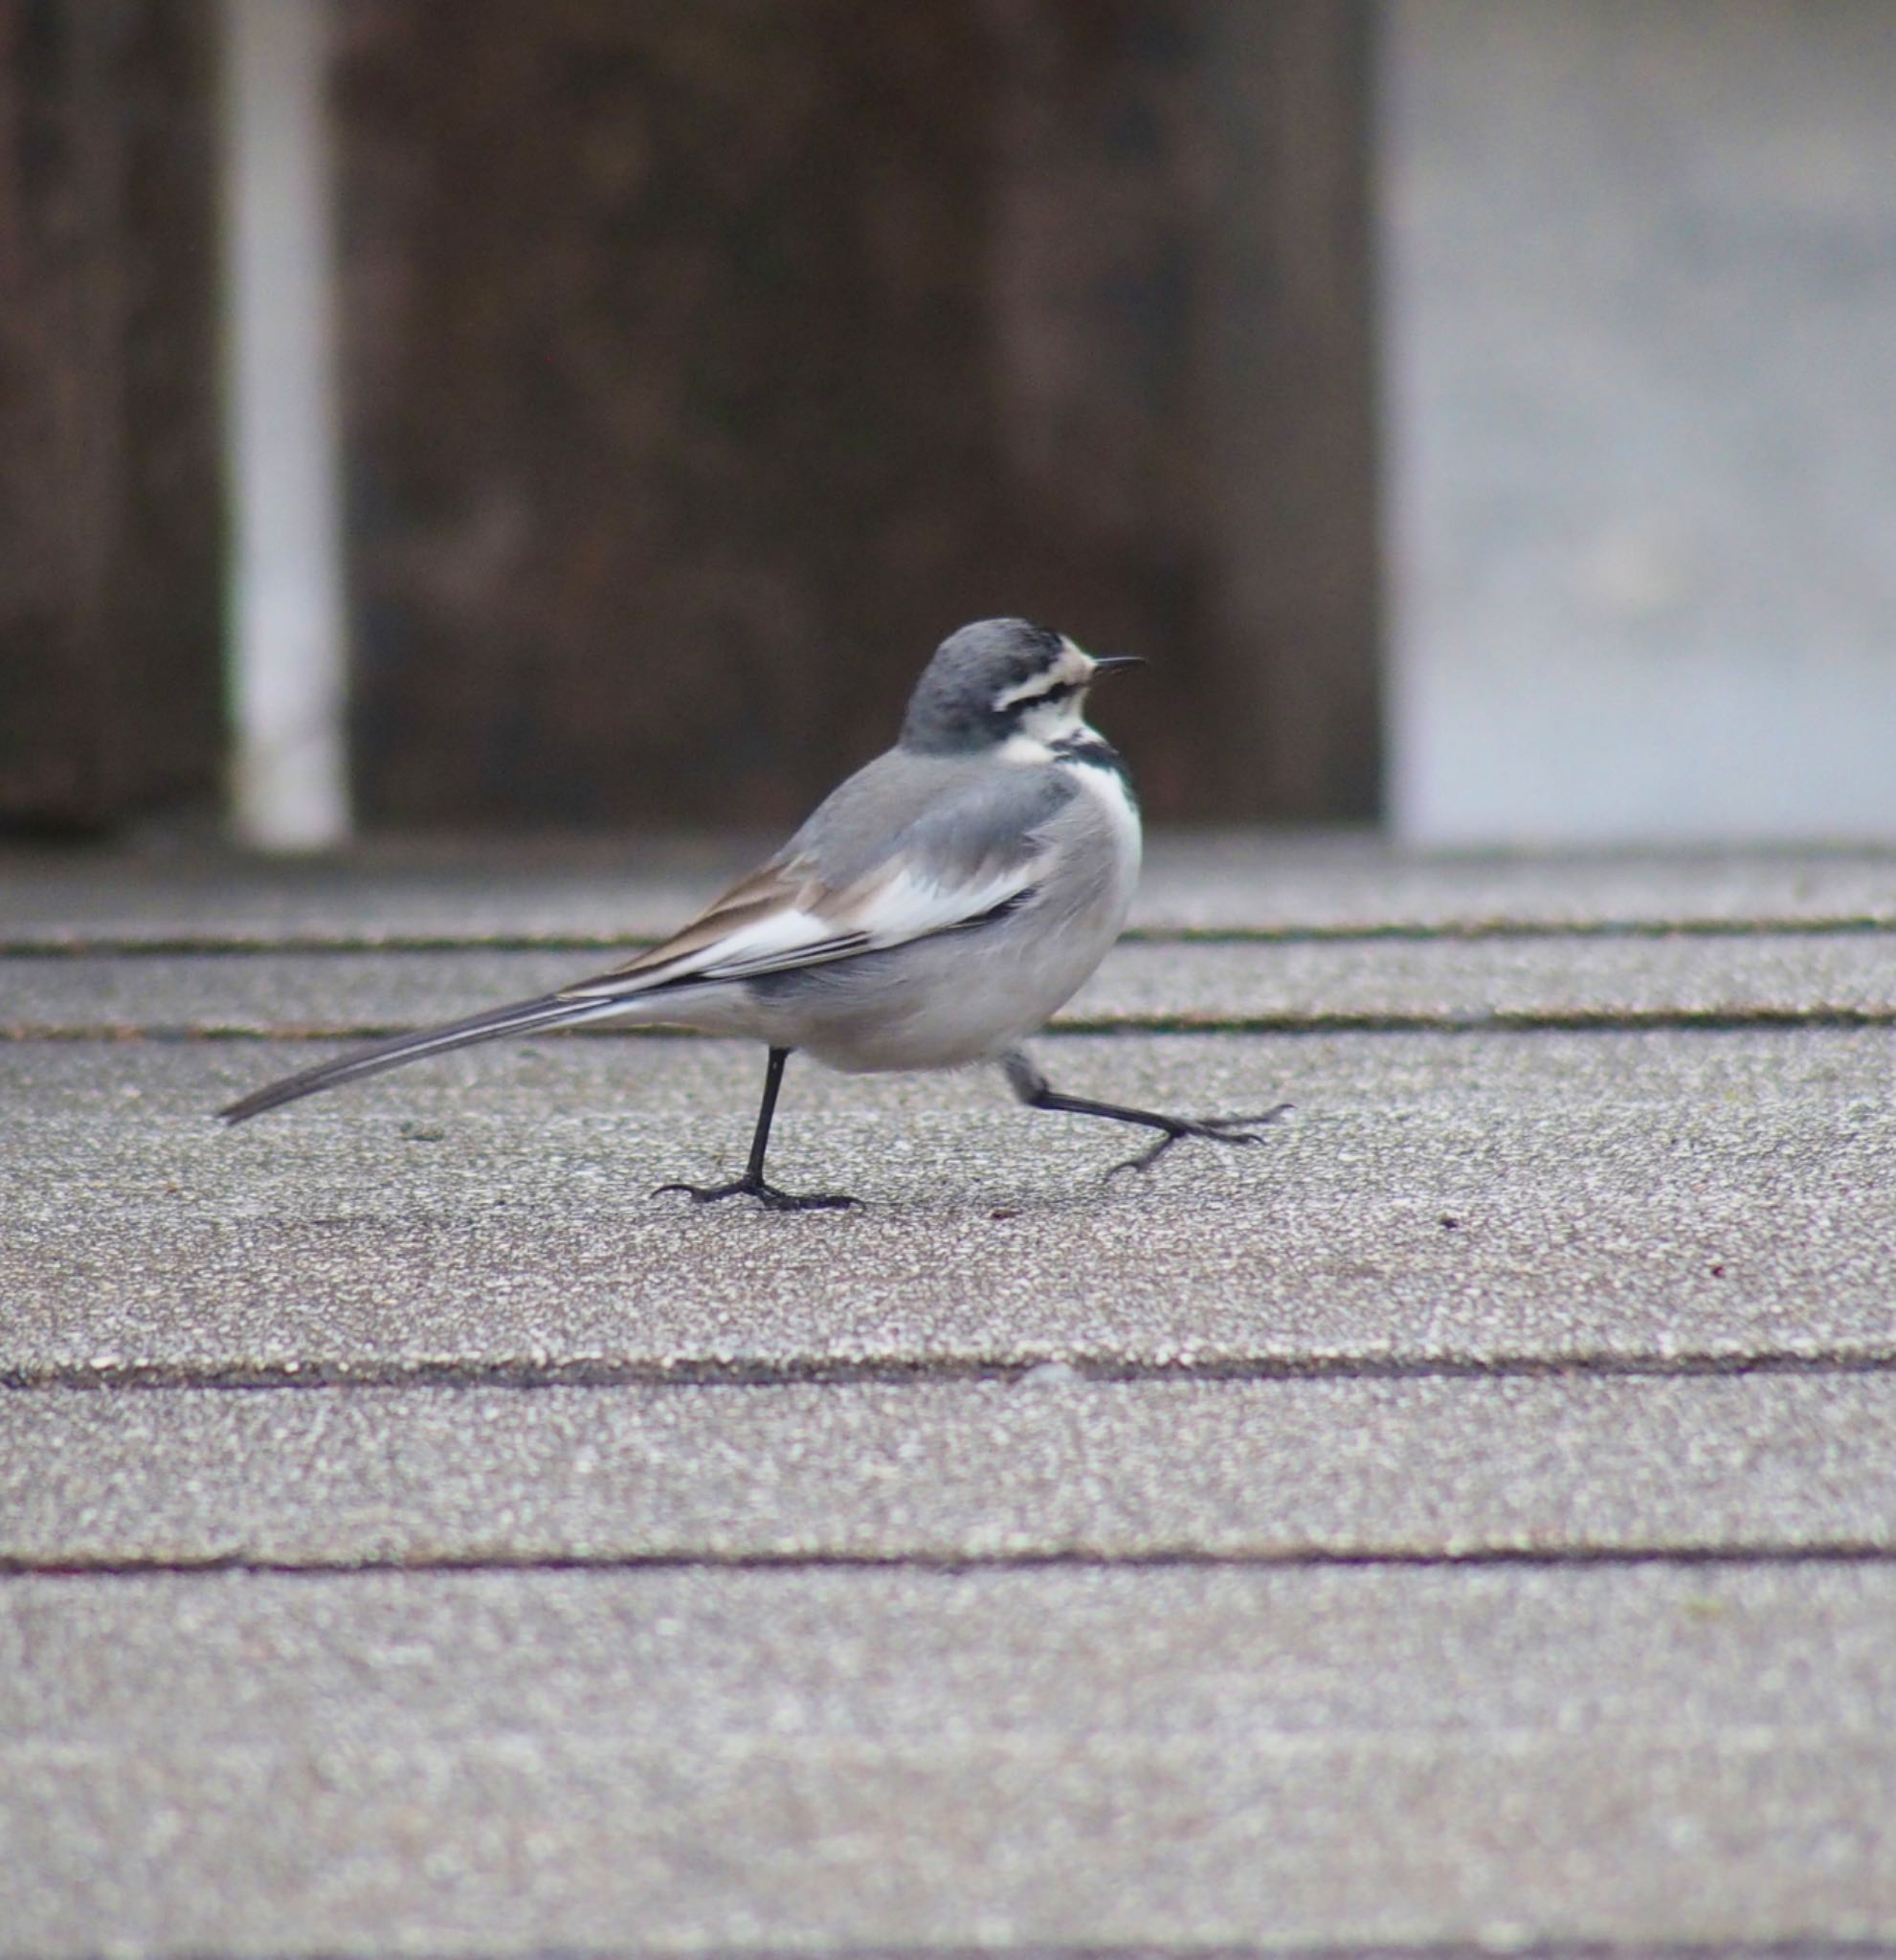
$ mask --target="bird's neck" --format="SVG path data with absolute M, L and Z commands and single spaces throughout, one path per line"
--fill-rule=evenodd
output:
M 1129 773 L 1122 756 L 1105 738 L 1084 722 L 1075 717 L 1061 732 L 1047 737 L 1017 730 L 1001 745 L 998 757 L 1005 762 L 1021 767 L 1054 765 L 1084 769 L 1099 769 L 1118 779 L 1129 797 L 1133 793 Z
M 1096 731 L 1082 724 L 1074 733 L 1049 745 L 1054 762 L 1071 767 L 1101 770 L 1117 778 L 1130 797 L 1131 782 L 1127 766 L 1118 750 Z

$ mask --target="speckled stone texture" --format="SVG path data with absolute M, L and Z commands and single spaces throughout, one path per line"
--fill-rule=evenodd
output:
M 836 1560 L 952 1565 L 964 1561 L 1487 1560 L 1631 1553 L 1747 1559 L 1796 1548 L 1847 1556 L 1896 1549 L 1896 1403 L 1878 1375 L 1810 1371 L 1675 1377 L 1605 1374 L 1092 1380 L 1068 1364 L 1046 1363 L 1005 1377 L 813 1383 L 521 1387 L 495 1383 L 281 1393 L 181 1389 L 113 1394 L 78 1388 L 0 1397 L 0 1567 L 190 1567 L 236 1561 L 300 1567 Z
M 1896 856 L 1413 863 L 1353 840 L 1160 839 L 1138 933 L 1039 1058 L 1075 1091 L 1197 1111 L 1297 1105 L 1254 1149 L 1180 1147 L 1149 1175 L 1105 1176 L 1128 1142 L 1100 1125 L 1022 1111 L 992 1077 L 845 1080 L 792 1063 L 772 1169 L 867 1200 L 846 1217 L 696 1210 L 652 1186 L 734 1168 L 747 1137 L 761 1058 L 735 1044 L 665 1038 L 561 1038 L 457 1056 L 226 1132 L 209 1112 L 346 1030 L 476 1003 L 663 927 L 741 852 L 691 845 L 566 868 L 421 853 L 295 868 L 13 858 L 0 870 L 0 1955 L 142 1955 L 1232 1951 L 1896 1948 Z
M 657 1571 L 14 1579 L 0 1599 L 0 1824 L 10 1844 L 8 1937 L 17 1950 L 542 1952 L 1053 1944 L 1057 1949 L 1543 1939 L 1794 1939 L 1813 1927 L 1888 1927 L 1894 1916 L 1896 1574 L 1865 1569 L 1409 1570 Z

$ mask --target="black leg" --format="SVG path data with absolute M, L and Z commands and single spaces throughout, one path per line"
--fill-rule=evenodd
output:
M 768 1210 L 842 1209 L 857 1206 L 859 1201 L 845 1194 L 790 1194 L 769 1185 L 763 1177 L 766 1152 L 784 1069 L 791 1051 L 785 1048 L 770 1049 L 765 1087 L 746 1169 L 742 1177 L 723 1186 L 703 1188 L 675 1182 L 658 1187 L 654 1195 L 674 1192 L 684 1192 L 701 1204 L 742 1194 L 754 1197 Z
M 1012 1090 L 1022 1102 L 1033 1108 L 1091 1116 L 1160 1130 L 1160 1139 L 1147 1150 L 1112 1168 L 1108 1175 L 1126 1169 L 1146 1170 L 1177 1142 L 1190 1138 L 1232 1145 L 1254 1145 L 1264 1140 L 1255 1132 L 1278 1120 L 1293 1106 L 1285 1102 L 1259 1115 L 1189 1119 L 1065 1095 L 1053 1089 L 1045 1078 L 1022 1051 L 1015 1050 L 1002 1057 L 1002 1064 Z

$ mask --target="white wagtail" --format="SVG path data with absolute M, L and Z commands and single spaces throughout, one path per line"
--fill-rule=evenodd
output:
M 841 783 L 780 851 L 668 940 L 612 971 L 542 996 L 368 1046 L 264 1087 L 219 1112 L 234 1124 L 315 1092 L 428 1056 L 504 1036 L 613 1019 L 760 1039 L 769 1049 L 763 1098 L 744 1175 L 718 1187 L 662 1186 L 703 1201 L 747 1194 L 772 1209 L 834 1208 L 857 1202 L 841 1194 L 790 1195 L 765 1182 L 765 1155 L 786 1059 L 797 1049 L 842 1072 L 929 1070 L 996 1060 L 1022 1103 L 1154 1128 L 1159 1140 L 1118 1169 L 1145 1169 L 1184 1137 L 1244 1146 L 1287 1104 L 1253 1117 L 1188 1119 L 1056 1092 L 1019 1045 L 1076 992 L 1116 940 L 1126 915 L 1141 861 L 1141 820 L 1123 759 L 1082 718 L 1086 690 L 1103 672 L 1142 663 L 1134 657 L 1093 658 L 1061 634 L 1005 618 L 968 625 L 941 644 L 914 690 L 897 746 Z

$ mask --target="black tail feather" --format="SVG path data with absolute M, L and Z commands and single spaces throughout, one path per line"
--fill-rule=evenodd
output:
M 231 1103 L 216 1113 L 233 1125 L 311 1094 L 403 1065 L 413 1060 L 498 1037 L 595 1016 L 602 1011 L 598 1001 L 579 1001 L 552 994 L 490 1010 L 476 1015 L 378 1041 L 284 1078 Z

